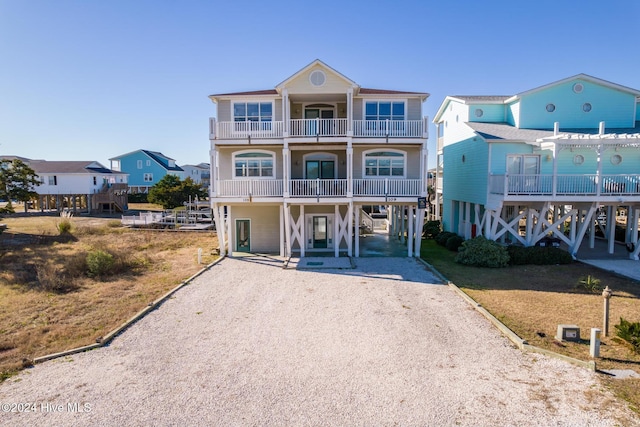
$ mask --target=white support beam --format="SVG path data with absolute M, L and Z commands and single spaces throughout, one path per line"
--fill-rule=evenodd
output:
M 360 218 L 361 206 L 356 206 L 354 210 L 354 214 L 355 218 L 354 222 L 356 226 L 355 230 L 353 231 L 356 233 L 355 238 L 355 256 L 357 259 L 360 255 Z
M 281 257 L 285 257 L 285 238 L 286 232 L 284 216 L 284 208 L 281 204 L 279 207 L 279 226 L 280 234 L 279 232 L 280 248 L 280 255 Z
M 353 203 L 354 202 L 350 201 L 348 206 L 347 219 L 347 230 L 348 228 L 347 237 L 347 253 L 350 258 L 352 255 L 352 250 L 353 234 L 354 230 L 353 225 L 354 225 L 353 216 Z M 356 238 L 357 240 L 357 235 Z
M 227 242 L 228 252 L 232 257 L 233 251 L 233 246 L 232 241 L 233 239 L 231 213 L 231 206 L 227 206 Z
M 407 207 L 407 221 L 408 225 L 407 242 L 407 257 L 413 257 L 414 233 L 414 208 L 412 204 Z
M 215 203 L 213 203 L 212 208 L 218 239 L 218 245 L 221 258 L 226 255 L 225 246 L 225 235 L 224 212 L 221 212 L 222 208 Z
M 586 214 L 578 232 L 576 239 L 572 246 L 570 246 L 570 252 L 574 259 L 581 244 L 587 229 L 588 229 L 595 211 L 597 210 L 597 202 L 593 202 L 590 207 Z
M 342 220 L 339 209 L 339 205 L 335 205 L 334 208 L 334 248 L 334 257 L 339 257 L 339 250 L 340 244 L 342 237 L 341 228 Z
M 414 256 L 419 258 L 421 251 L 422 231 L 425 215 L 425 209 L 417 209 L 416 220 L 415 232 L 416 236 L 414 243 Z

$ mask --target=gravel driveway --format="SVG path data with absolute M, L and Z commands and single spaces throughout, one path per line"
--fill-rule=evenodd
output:
M 409 258 L 359 258 L 356 270 L 285 270 L 274 259 L 250 258 L 222 260 L 104 348 L 40 364 L 0 384 L 0 403 L 34 403 L 29 413 L 0 413 L 0 425 L 142 425 L 240 425 L 364 425 L 406 425 L 435 426 L 456 425 L 571 426 L 631 424 L 630 419 L 617 420 L 613 416 L 628 415 L 598 383 L 596 374 L 555 359 L 518 351 L 483 318 L 449 288 L 441 284 L 421 263 Z

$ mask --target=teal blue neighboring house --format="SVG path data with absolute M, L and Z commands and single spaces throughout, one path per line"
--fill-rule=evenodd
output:
M 165 175 L 172 174 L 184 179 L 184 170 L 176 164 L 175 160 L 159 152 L 141 149 L 109 159 L 112 170 L 125 172 L 129 174 L 129 190 L 133 193 L 147 193 L 150 188 L 161 180 Z
M 593 249 L 595 235 L 603 236 L 608 242 L 609 253 L 613 253 L 615 240 L 625 243 L 632 259 L 639 260 L 638 223 L 640 216 L 640 91 L 584 74 L 580 74 L 514 95 L 498 96 L 446 96 L 433 121 L 437 126 L 438 181 L 443 183 L 436 189 L 442 204 L 441 217 L 444 229 L 469 238 L 480 234 L 490 239 L 527 246 L 552 242 L 565 243 L 574 257 L 585 238 Z M 626 219 L 615 224 L 617 214 L 625 214 Z

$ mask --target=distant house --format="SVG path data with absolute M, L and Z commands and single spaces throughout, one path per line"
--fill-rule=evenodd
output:
M 436 173 L 437 193 L 442 196 L 442 219 L 444 229 L 469 238 L 479 234 L 491 239 L 531 246 L 552 238 L 567 245 L 574 256 L 587 235 L 590 247 L 594 246 L 594 236 L 601 232 L 607 240 L 610 254 L 614 252 L 614 240 L 621 240 L 621 233 L 632 258 L 637 260 L 640 250 L 638 243 L 638 224 L 640 215 L 640 91 L 584 74 L 580 74 L 514 95 L 500 96 L 446 96 L 434 119 L 438 132 L 437 144 L 438 164 Z M 631 219 L 623 230 L 616 226 L 615 211 L 623 208 Z
M 188 177 L 192 179 L 196 184 L 201 184 L 203 188 L 208 189 L 210 185 L 210 163 L 200 163 L 197 165 L 182 165 L 181 167 L 184 171 L 184 176 L 185 180 Z
M 41 210 L 50 209 L 61 210 L 65 208 L 75 211 L 79 210 L 96 211 L 125 211 L 127 207 L 127 186 L 128 174 L 111 170 L 96 161 L 52 161 L 21 159 L 33 169 L 40 179 L 40 184 L 34 188 L 38 195 L 37 207 Z
M 110 167 L 115 171 L 120 171 L 129 174 L 129 186 L 130 192 L 137 193 L 147 193 L 150 187 L 156 184 L 166 175 L 172 174 L 184 179 L 184 172 L 182 168 L 175 164 L 175 160 L 159 152 L 140 149 L 135 151 L 118 156 L 110 159 Z

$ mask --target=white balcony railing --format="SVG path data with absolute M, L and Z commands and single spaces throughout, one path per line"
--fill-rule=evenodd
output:
M 284 137 L 284 121 L 259 122 L 252 121 L 240 122 L 229 121 L 219 122 L 214 118 L 210 118 L 210 139 L 246 139 L 250 138 L 271 139 Z M 352 136 L 361 137 L 425 138 L 427 129 L 426 120 L 352 120 Z M 293 119 L 289 121 L 289 137 L 338 137 L 347 136 L 349 132 L 349 123 L 347 118 L 329 119 Z
M 347 119 L 323 119 L 317 118 L 315 119 L 292 119 L 290 122 L 290 136 L 294 137 L 305 136 L 347 136 Z
M 291 197 L 332 197 L 347 196 L 347 179 L 292 179 L 290 182 L 290 193 Z
M 423 137 L 424 129 L 424 120 L 353 120 L 353 132 L 354 136 L 363 137 Z
M 210 121 L 210 139 L 225 139 L 270 138 L 283 138 L 283 121 L 259 122 L 250 121 L 242 122 L 217 122 L 212 118 Z
M 577 175 L 489 175 L 489 190 L 491 194 L 512 195 L 532 195 L 555 196 L 571 195 L 594 196 L 640 195 L 640 175 L 599 175 L 595 174 Z
M 239 179 L 237 180 L 221 180 L 217 182 L 217 197 L 282 197 L 283 193 L 283 180 L 247 179 Z
M 353 182 L 353 196 L 415 196 L 417 197 L 421 195 L 421 185 L 422 181 L 419 179 L 355 179 Z

